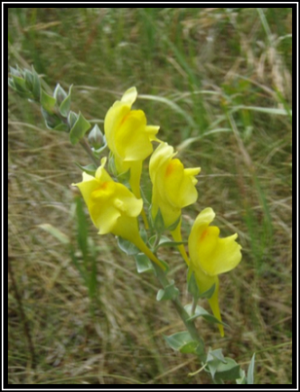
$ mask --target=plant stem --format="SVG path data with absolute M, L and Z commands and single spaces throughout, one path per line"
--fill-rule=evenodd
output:
M 204 361 L 205 363 L 206 357 L 204 346 L 204 343 L 198 332 L 196 328 L 193 320 L 188 320 L 190 316 L 186 311 L 178 298 L 174 298 L 176 299 L 172 299 L 173 306 L 174 306 L 178 314 L 182 320 L 191 336 L 198 344 L 197 354 L 203 363 Z M 155 271 L 156 271 L 156 275 L 162 287 L 164 288 L 170 285 L 170 283 L 166 275 L 163 270 L 153 263 Z
M 80 144 L 88 154 L 93 161 L 97 166 L 99 166 L 99 162 L 98 161 L 94 156 L 92 153 L 92 152 L 88 144 L 84 138 L 83 137 L 80 141 Z
M 191 315 L 194 315 L 195 313 L 196 308 L 197 304 L 197 301 L 195 297 L 193 295 L 192 306 Z

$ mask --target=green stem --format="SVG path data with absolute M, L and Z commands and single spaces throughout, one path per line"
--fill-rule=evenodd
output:
M 93 161 L 97 166 L 99 166 L 99 162 L 98 161 L 94 156 L 92 153 L 92 152 L 88 144 L 84 138 L 80 140 L 80 144 L 88 154 Z
M 193 296 L 192 305 L 191 315 L 194 315 L 195 313 L 196 308 L 197 304 L 197 299 L 194 297 Z
M 161 234 L 157 233 L 156 240 L 155 238 L 155 243 L 153 245 L 153 252 L 155 253 L 159 244 L 161 236 Z
M 178 314 L 182 320 L 191 336 L 198 344 L 198 350 L 197 354 L 203 363 L 206 361 L 206 356 L 205 352 L 204 343 L 197 330 L 193 320 L 188 320 L 190 316 L 186 311 L 178 298 L 174 298 L 172 302 Z M 154 268 L 156 272 L 156 275 L 162 287 L 164 288 L 170 285 L 170 283 L 166 275 L 163 270 L 153 263 Z

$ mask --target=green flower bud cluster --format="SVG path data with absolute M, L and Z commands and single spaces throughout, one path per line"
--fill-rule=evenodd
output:
M 49 92 L 49 88 L 45 82 L 37 73 L 33 67 L 31 70 L 10 67 L 10 76 L 8 79 L 9 86 L 22 97 L 41 105 L 41 111 L 48 129 L 67 132 L 69 133 L 70 140 L 73 145 L 79 141 L 91 127 L 91 125 L 80 112 L 78 114 L 70 110 L 71 104 L 71 98 L 72 84 L 67 93 L 60 84 L 57 84 L 52 95 Z

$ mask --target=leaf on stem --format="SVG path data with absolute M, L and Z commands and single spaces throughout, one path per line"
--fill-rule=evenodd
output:
M 49 95 L 43 90 L 41 90 L 40 102 L 43 109 L 49 113 L 53 113 L 55 108 L 56 103 L 56 99 L 53 97 Z
M 163 289 L 160 289 L 157 294 L 157 298 L 156 296 L 157 301 L 166 300 L 170 300 L 174 299 L 179 296 L 179 292 L 178 288 L 175 287 L 175 283 L 174 280 L 171 284 Z
M 247 384 L 254 384 L 254 374 L 255 358 L 255 354 L 253 354 L 253 355 L 250 362 L 248 369 L 247 376 Z
M 73 145 L 75 145 L 85 134 L 89 129 L 91 125 L 90 124 L 79 111 L 79 114 L 76 121 L 72 127 L 70 133 L 70 140 Z M 68 113 L 71 114 L 71 113 L 72 112 Z
M 134 256 L 136 262 L 137 270 L 138 273 L 142 273 L 151 271 L 152 272 L 154 270 L 151 262 L 148 257 L 144 254 L 143 253 L 139 253 Z
M 169 346 L 174 350 L 183 353 L 195 353 L 195 350 L 196 352 L 198 346 L 198 342 L 194 341 L 189 332 L 185 331 L 177 333 L 176 333 L 167 337 L 168 336 L 164 336 L 164 338 Z
M 198 305 L 196 307 L 195 312 L 193 315 L 191 314 L 192 310 L 192 304 L 189 304 L 185 306 L 185 309 L 189 315 L 191 315 L 192 316 L 188 318 L 188 321 L 191 321 L 199 317 L 203 317 L 208 322 L 220 324 L 224 326 L 229 327 L 227 324 L 219 320 L 214 316 L 208 312 L 202 307 Z

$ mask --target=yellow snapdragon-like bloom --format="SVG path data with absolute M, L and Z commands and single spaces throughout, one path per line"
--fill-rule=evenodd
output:
M 137 217 L 141 212 L 143 207 L 143 203 L 142 199 L 137 199 L 134 194 L 121 183 L 114 182 L 107 172 L 104 167 L 107 158 L 101 160 L 101 166 L 96 170 L 95 177 L 83 172 L 83 181 L 73 185 L 79 188 L 87 206 L 92 220 L 101 235 L 109 233 L 119 236 L 131 242 L 152 260 L 162 268 L 165 269 L 163 265 L 149 249 L 140 236 Z
M 175 153 L 173 147 L 165 143 L 160 143 L 151 156 L 149 166 L 150 177 L 153 185 L 152 196 L 152 216 L 154 220 L 159 210 L 163 218 L 165 227 L 171 227 L 176 221 L 180 220 L 176 228 L 171 231 L 174 241 L 182 242 L 180 229 L 181 225 L 181 209 L 196 202 L 198 195 L 195 185 L 198 180 L 194 177 L 200 172 L 200 168 L 193 168 L 185 169 L 182 163 L 179 159 L 174 159 Z M 179 245 L 179 249 L 185 261 L 190 264 L 183 245 Z
M 154 218 L 160 208 L 160 210 L 166 227 L 172 226 L 180 216 L 182 208 L 194 203 L 197 199 L 198 194 L 195 185 L 197 182 L 196 175 L 200 172 L 200 168 L 185 169 L 183 165 L 179 159 L 173 159 L 176 154 L 172 146 L 170 146 L 166 143 L 160 143 L 151 156 L 149 166 L 150 177 L 153 185 L 152 200 L 152 214 Z
M 238 265 L 242 258 L 241 251 L 241 247 L 236 241 L 237 233 L 225 238 L 219 238 L 220 231 L 218 227 L 208 225 L 213 221 L 215 214 L 211 208 L 207 208 L 200 212 L 193 225 L 188 240 L 188 244 L 190 259 L 190 266 L 195 275 L 199 291 L 203 293 L 211 288 L 215 284 L 215 290 L 211 298 L 208 300 L 213 313 L 216 318 L 221 321 L 221 317 L 218 301 L 219 279 L 217 275 L 230 271 Z M 223 326 L 219 324 L 220 335 L 224 337 L 224 331 Z
M 136 197 L 140 198 L 140 180 L 142 169 L 142 161 L 152 153 L 153 149 L 151 141 L 156 140 L 156 135 L 160 126 L 147 125 L 145 113 L 141 110 L 131 110 L 131 106 L 135 101 L 137 97 L 137 91 L 134 86 L 125 92 L 120 101 L 116 101 L 106 114 L 104 122 L 104 129 L 107 142 L 109 148 L 113 154 L 117 171 L 121 174 L 127 172 L 130 168 L 130 178 L 129 182 L 132 190 Z

